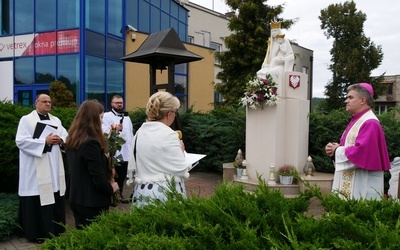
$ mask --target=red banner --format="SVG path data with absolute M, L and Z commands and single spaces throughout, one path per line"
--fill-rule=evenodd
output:
M 15 53 L 8 52 L 3 54 L 9 56 L 13 54 L 16 56 L 22 56 L 45 55 L 52 55 L 58 53 L 68 53 L 79 52 L 79 42 L 80 44 L 79 30 L 77 29 L 75 30 L 69 30 L 53 32 L 41 33 L 28 35 L 14 36 L 14 42 L 8 41 L 3 45 L 4 51 L 7 49 L 11 50 Z

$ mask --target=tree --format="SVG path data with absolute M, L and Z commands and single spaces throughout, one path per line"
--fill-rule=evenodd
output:
M 228 50 L 224 52 L 216 53 L 217 58 L 220 60 L 220 66 L 223 70 L 217 74 L 217 78 L 223 82 L 215 85 L 215 89 L 223 96 L 225 106 L 226 105 L 238 104 L 239 98 L 243 96 L 245 85 L 247 81 L 255 76 L 256 72 L 260 69 L 267 50 L 267 43 L 270 33 L 270 22 L 282 21 L 281 28 L 288 28 L 295 22 L 292 20 L 285 20 L 276 17 L 283 12 L 283 5 L 279 5 L 272 7 L 264 4 L 265 0 L 226 0 L 226 2 L 236 14 L 231 15 L 228 27 L 233 33 L 224 39 L 225 44 Z
M 362 12 L 356 10 L 356 5 L 352 0 L 347 2 L 338 4 L 331 4 L 325 9 L 321 10 L 321 14 L 319 18 L 321 21 L 321 29 L 325 30 L 324 33 L 326 37 L 334 39 L 332 48 L 330 52 L 332 56 L 331 63 L 328 68 L 332 71 L 333 75 L 332 80 L 327 85 L 325 89 L 325 95 L 328 97 L 326 101 L 326 107 L 330 109 L 337 109 L 343 106 L 348 86 L 355 83 L 362 82 L 369 82 L 378 90 L 378 86 L 382 76 L 373 80 L 370 77 L 371 71 L 377 68 L 382 61 L 383 55 L 381 46 L 376 46 L 369 38 L 365 36 L 363 26 L 367 16 Z M 380 92 L 377 90 L 375 96 Z
M 52 82 L 51 81 L 49 92 L 50 98 L 51 96 L 52 102 L 54 107 L 61 107 L 66 108 L 70 107 L 71 108 L 76 108 L 77 106 L 75 102 L 74 101 L 72 92 L 68 90 L 66 86 L 63 82 L 56 80 Z

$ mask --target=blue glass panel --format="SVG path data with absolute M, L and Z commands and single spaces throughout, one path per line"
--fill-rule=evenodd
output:
M 30 58 L 16 58 L 15 61 L 15 75 L 14 73 L 15 81 L 14 79 L 15 84 L 33 84 L 34 80 L 34 64 L 33 57 L 28 57 Z
M 188 107 L 188 102 L 187 98 L 188 99 L 187 95 L 180 95 L 178 94 L 176 95 L 180 102 L 180 106 L 179 110 L 182 111 L 186 111 Z
M 63 0 L 58 0 L 58 11 L 57 9 L 58 17 L 58 29 L 64 29 L 75 28 L 79 27 L 79 1 Z
M 179 27 L 178 34 L 181 40 L 186 42 L 188 37 L 187 34 L 187 30 L 186 26 L 187 27 L 184 23 L 180 22 L 179 23 Z
M 111 38 L 107 38 L 107 57 L 109 57 L 114 58 L 119 60 L 120 58 L 124 56 L 124 45 L 122 41 Z
M 36 19 L 35 30 L 36 32 L 47 31 L 55 30 L 56 26 L 56 1 L 52 0 L 36 0 L 36 4 L 35 8 L 36 14 Z
M 178 19 L 178 16 L 179 4 L 174 1 L 171 1 L 171 8 L 170 15 L 173 17 Z
M 170 26 L 170 20 L 169 15 L 163 12 L 161 12 L 161 26 L 160 30 L 164 30 L 169 28 Z
M 75 102 L 79 104 L 79 99 L 77 95 L 79 92 L 79 55 L 77 54 L 72 54 L 70 55 L 62 55 L 58 56 L 58 60 L 57 65 L 58 72 L 57 79 L 65 84 L 66 84 L 67 89 L 71 91 L 73 93 Z
M 123 96 L 124 77 L 123 70 L 123 63 L 109 60 L 107 62 L 107 92 L 108 104 L 111 99 L 113 95 L 117 95 Z
M 156 8 L 160 8 L 160 0 L 151 0 L 151 3 L 152 5 L 158 7 Z M 166 1 L 164 0 L 164 2 L 168 2 L 170 1 Z
M 34 24 L 33 15 L 33 1 L 31 0 L 19 0 L 15 2 L 15 32 L 16 34 L 27 33 L 33 33 Z
M 122 34 L 126 34 L 124 33 L 125 32 L 121 33 L 122 26 L 123 28 L 122 21 L 122 15 L 123 11 L 122 4 L 122 0 L 112 0 L 114 1 L 109 1 L 108 12 L 108 33 L 122 38 Z
M 5 35 L 12 34 L 13 32 L 13 0 L 0 0 L 0 35 Z
M 86 30 L 86 53 L 94 54 L 96 55 L 105 56 L 105 36 L 97 33 Z
M 140 1 L 139 4 L 139 9 L 138 13 L 139 17 L 139 29 L 140 31 L 150 33 L 150 29 L 149 22 L 150 24 L 149 17 L 150 8 L 149 4 L 143 1 Z
M 45 83 L 49 84 L 55 80 L 55 76 L 56 66 L 55 56 L 43 56 L 41 57 L 36 57 L 36 65 L 35 76 L 36 84 Z
M 179 36 L 179 24 L 178 20 L 174 18 L 170 18 L 170 23 L 171 21 L 170 25 L 171 23 L 170 27 L 173 27 L 178 34 Z
M 187 75 L 181 75 L 175 74 L 175 93 L 178 94 L 187 94 Z
M 105 0 L 86 0 L 86 28 L 102 33 L 105 33 Z
M 186 74 L 187 74 L 187 63 L 181 63 L 183 64 L 179 64 L 175 65 L 175 73 Z
M 91 56 L 86 56 L 86 62 L 85 69 L 86 67 L 85 87 L 86 99 L 96 99 L 100 101 L 104 106 L 105 96 L 105 60 L 103 59 Z
M 151 6 L 151 16 L 150 20 L 151 24 L 151 28 L 150 33 L 156 32 L 160 31 L 160 9 L 157 8 L 153 6 Z
M 179 9 L 179 20 L 182 22 L 186 22 L 186 17 L 187 19 L 188 12 L 185 8 L 181 7 Z
M 161 2 L 161 7 L 162 11 L 169 13 L 170 9 L 170 2 L 172 1 L 165 1 L 165 0 Z
M 127 23 L 126 23 L 138 28 L 138 9 L 139 3 L 138 5 L 138 0 L 130 0 L 126 1 L 126 17 Z

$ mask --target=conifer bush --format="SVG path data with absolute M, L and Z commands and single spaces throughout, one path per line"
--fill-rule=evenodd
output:
M 14 233 L 20 229 L 18 222 L 18 204 L 19 200 L 17 195 L 15 194 L 0 193 L 0 241 L 6 240 L 7 239 Z
M 202 199 L 193 193 L 187 198 L 176 192 L 170 192 L 166 203 L 155 201 L 150 205 L 140 208 L 133 208 L 131 212 L 122 212 L 114 211 L 101 215 L 95 222 L 81 230 L 68 227 L 65 234 L 45 242 L 42 249 L 336 249 L 340 248 L 351 249 L 396 249 L 400 241 L 400 205 L 396 200 L 369 201 L 341 200 L 334 194 L 322 196 L 318 188 L 306 184 L 308 188 L 295 198 L 287 199 L 278 191 L 270 190 L 261 179 L 257 188 L 251 193 L 244 190 L 244 186 L 224 182 L 217 187 L 214 195 Z M 321 218 L 315 218 L 312 214 L 306 213 L 311 200 L 319 198 L 326 211 Z

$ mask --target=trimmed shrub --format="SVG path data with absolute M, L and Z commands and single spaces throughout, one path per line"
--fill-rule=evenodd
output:
M 0 193 L 0 241 L 6 240 L 14 233 L 20 229 L 18 222 L 18 206 L 19 202 L 18 195 L 16 194 L 12 194 Z
M 165 204 L 155 200 L 152 205 L 140 208 L 133 208 L 130 213 L 114 211 L 101 215 L 95 222 L 81 230 L 70 228 L 62 236 L 46 241 L 41 249 L 335 249 L 339 248 L 352 249 L 397 249 L 400 241 L 400 204 L 394 200 L 370 201 L 344 201 L 334 195 L 322 196 L 319 190 L 311 186 L 298 197 L 290 199 L 284 198 L 280 192 L 269 189 L 261 180 L 253 193 L 246 192 L 243 186 L 224 182 L 217 187 L 213 196 L 201 198 L 193 194 L 190 198 L 186 199 L 176 192 L 168 193 L 169 199 Z M 312 200 L 318 197 L 328 213 L 317 219 L 305 212 Z

